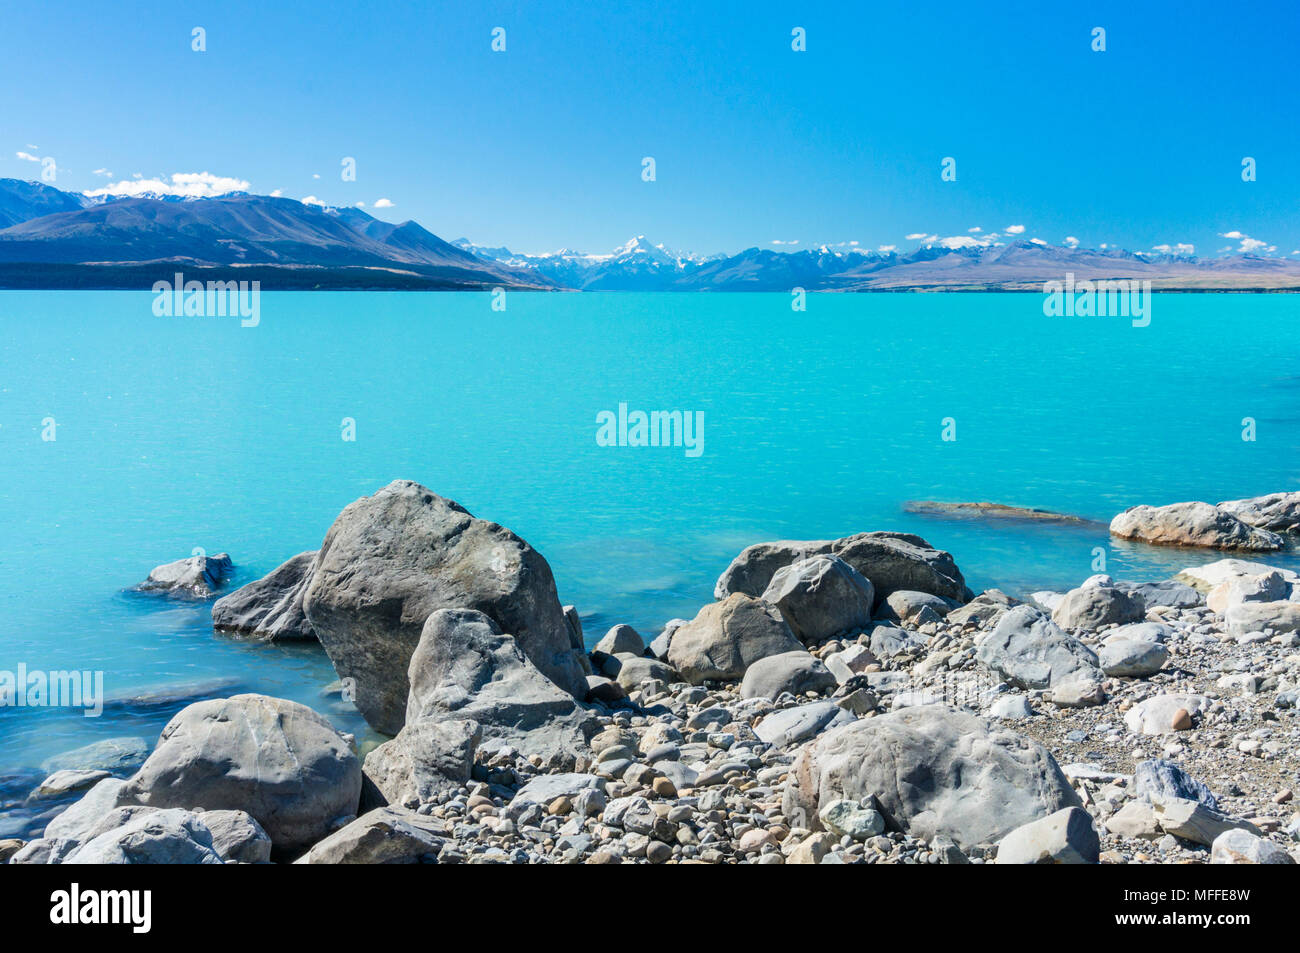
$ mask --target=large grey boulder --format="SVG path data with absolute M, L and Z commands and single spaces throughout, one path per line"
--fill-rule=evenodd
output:
M 1253 824 L 1246 820 L 1229 816 L 1208 807 L 1198 801 L 1173 797 L 1152 800 L 1151 806 L 1162 830 L 1179 838 L 1210 847 L 1222 833 L 1234 829 L 1242 829 L 1258 836 L 1260 832 Z
M 1172 798 L 1179 798 L 1198 801 L 1212 810 L 1218 810 L 1219 806 L 1211 790 L 1204 783 L 1194 779 L 1173 762 L 1165 759 L 1147 759 L 1134 766 L 1133 786 L 1134 794 L 1150 802 Z
M 309 852 L 295 862 L 302 864 L 402 864 L 432 861 L 441 849 L 448 834 L 444 823 L 408 810 L 391 807 L 382 807 L 362 815 L 314 845 Z
M 624 692 L 628 693 L 639 689 L 643 683 L 649 680 L 655 680 L 670 684 L 680 680 L 679 676 L 669 665 L 655 659 L 636 656 L 623 655 L 614 657 L 614 661 L 618 666 L 614 679 Z
M 1016 599 L 997 589 L 991 589 L 981 593 L 968 603 L 948 612 L 946 618 L 949 623 L 961 625 L 970 623 L 982 628 L 995 624 L 1011 608 L 1023 604 L 1021 600 Z
M 1103 677 L 1095 653 L 1031 606 L 1023 605 L 1008 610 L 994 629 L 979 644 L 976 655 L 980 662 L 1018 687 L 1026 689 L 1055 689 L 1067 684 L 1100 683 Z
M 1300 491 L 1270 494 L 1252 498 L 1219 502 L 1218 508 L 1255 527 L 1278 533 L 1300 533 Z
M 443 609 L 430 614 L 409 664 L 410 691 L 405 720 L 410 722 L 423 717 L 438 720 L 471 720 L 478 723 L 485 738 L 501 739 L 516 745 L 527 755 L 568 756 L 583 750 L 592 730 L 592 717 L 576 703 L 574 697 L 550 680 L 527 656 L 516 639 L 502 631 L 485 613 L 470 609 Z
M 157 592 L 180 597 L 203 599 L 212 598 L 216 590 L 226 582 L 233 570 L 232 559 L 226 552 L 211 556 L 197 555 L 155 567 L 150 573 L 147 579 L 136 587 L 139 591 Z
M 174 809 L 148 812 L 115 829 L 101 834 L 79 847 L 64 859 L 62 863 L 75 864 L 222 864 L 223 860 L 214 848 L 210 831 L 195 814 L 185 810 Z
M 61 840 L 80 843 L 113 827 L 120 826 L 120 822 L 100 829 L 103 820 L 117 809 L 130 805 L 130 798 L 122 794 L 127 782 L 121 779 L 107 778 L 99 782 L 78 800 L 52 819 L 47 825 L 43 836 L 50 840 Z
M 1278 570 L 1271 570 L 1252 575 L 1238 576 L 1215 587 L 1207 596 L 1206 603 L 1211 610 L 1223 614 L 1233 607 L 1245 602 L 1277 602 L 1293 600 L 1300 589 L 1289 576 Z
M 217 600 L 212 607 L 212 622 L 214 629 L 251 635 L 266 641 L 314 640 L 316 635 L 305 614 L 303 599 L 315 562 L 316 552 L 311 551 L 298 554 L 261 579 L 246 585 Z
M 1108 639 L 1098 652 L 1099 663 L 1105 675 L 1115 677 L 1145 677 L 1159 672 L 1169 657 L 1169 650 L 1161 642 L 1133 639 Z
M 933 594 L 908 590 L 896 590 L 888 595 L 876 611 L 876 618 L 906 625 L 919 625 L 925 622 L 935 622 L 947 616 L 957 606 L 953 601 Z
M 1047 817 L 1032 821 L 1015 829 L 998 843 L 997 864 L 1090 864 L 1099 862 L 1100 839 L 1090 815 L 1080 807 L 1068 807 Z
M 1236 828 L 1222 832 L 1211 843 L 1211 864 L 1268 864 L 1293 865 L 1297 862 L 1287 852 L 1277 845 L 1244 829 Z
M 1067 593 L 1052 613 L 1053 622 L 1064 628 L 1093 631 L 1107 624 L 1126 624 L 1140 621 L 1145 617 L 1146 607 L 1142 599 L 1136 594 L 1107 585 L 1094 585 L 1077 588 Z
M 754 733 L 762 741 L 780 748 L 787 748 L 801 743 L 834 726 L 846 724 L 855 720 L 853 713 L 828 700 L 814 702 L 771 712 L 760 720 L 754 727 Z
M 926 841 L 945 834 L 962 848 L 995 843 L 1019 826 L 1081 803 L 1050 753 L 1040 745 L 1010 731 L 996 728 L 976 716 L 936 704 L 904 709 L 831 729 L 804 748 L 795 759 L 784 793 L 782 810 L 794 825 L 817 830 L 819 809 L 841 798 L 858 801 L 873 794 L 896 823 Z
M 1300 630 L 1300 602 L 1288 601 L 1276 601 L 1272 602 L 1244 602 L 1229 606 L 1224 615 L 1227 630 L 1231 635 L 1239 636 L 1250 632 L 1270 630 L 1277 634 L 1293 632 Z
M 355 679 L 357 707 L 373 728 L 394 736 L 402 727 L 409 688 L 407 670 L 427 618 L 438 609 L 461 608 L 480 610 L 511 636 L 536 667 L 569 694 L 579 698 L 586 692 L 585 676 L 570 643 L 570 631 L 557 597 L 553 576 L 546 560 L 521 538 L 495 523 L 477 519 L 460 506 L 411 481 L 395 481 L 372 496 L 355 501 L 343 510 L 326 535 L 304 598 L 304 610 L 340 677 Z
M 210 831 L 213 848 L 223 860 L 251 864 L 269 862 L 272 846 L 270 837 L 256 820 L 243 810 L 214 810 L 197 813 L 197 819 Z
M 739 554 L 719 579 L 715 587 L 715 598 L 720 601 L 735 592 L 760 597 L 779 568 L 821 554 L 837 555 L 872 582 L 877 605 L 895 590 L 911 590 L 929 593 L 963 603 L 973 597 L 950 554 L 934 548 L 920 536 L 890 532 L 868 532 L 835 540 L 770 542 L 749 546 Z
M 740 692 L 742 698 L 764 697 L 775 699 L 787 691 L 798 696 L 810 691 L 819 693 L 837 686 L 837 680 L 824 663 L 806 651 L 796 651 L 772 656 L 759 660 L 749 667 L 742 680 Z
M 806 644 L 816 644 L 836 635 L 860 629 L 870 624 L 875 597 L 872 583 L 841 559 L 831 555 L 818 555 L 777 569 L 761 597 L 764 601 L 775 605 L 796 637 Z
M 707 680 L 730 681 L 741 679 L 751 664 L 769 656 L 803 649 L 802 643 L 795 637 L 777 609 L 769 604 L 737 592 L 720 602 L 705 605 L 695 618 L 675 631 L 668 653 L 668 662 L 686 681 L 697 685 Z
M 371 750 L 364 759 L 361 805 L 362 810 L 391 804 L 413 809 L 465 784 L 470 778 L 476 750 L 482 739 L 482 729 L 476 721 L 465 719 L 416 718 L 408 721 L 397 736 Z
M 904 590 L 928 593 L 960 604 L 969 601 L 973 596 L 951 554 L 934 548 L 922 537 L 912 534 L 889 532 L 868 532 L 836 540 L 832 551 L 874 584 L 877 606 L 894 591 Z
M 356 813 L 361 785 L 361 765 L 350 745 L 323 716 L 296 702 L 252 693 L 195 703 L 180 711 L 164 728 L 154 752 L 121 792 L 125 801 L 151 807 L 246 810 L 265 829 L 277 851 L 290 852 L 304 848 L 324 836 L 336 819 Z
M 1204 604 L 1205 599 L 1195 588 L 1174 580 L 1164 580 L 1151 583 L 1135 583 L 1123 581 L 1116 581 L 1114 587 L 1128 592 L 1140 598 L 1147 610 L 1159 607 L 1190 608 Z
M 1225 584 L 1263 574 L 1278 572 L 1290 585 L 1300 584 L 1300 575 L 1291 570 L 1272 566 L 1251 560 L 1236 558 L 1225 558 L 1197 566 L 1185 568 L 1174 576 L 1174 581 L 1183 583 L 1194 588 L 1199 592 L 1208 594 Z
M 604 808 L 604 781 L 593 773 L 563 773 L 538 775 L 531 779 L 516 792 L 506 809 L 506 816 L 516 819 L 533 805 L 544 809 L 558 798 L 565 797 L 576 804 L 584 792 L 598 792 L 596 799 L 600 801 L 600 810 Z
M 644 654 L 646 647 L 642 638 L 631 625 L 619 624 L 612 627 L 597 643 L 592 651 L 611 655 L 628 654 L 639 656 Z
M 1110 533 L 1117 537 L 1157 545 L 1189 546 L 1248 551 L 1272 551 L 1282 548 L 1284 541 L 1278 534 L 1249 525 L 1230 512 L 1203 502 L 1182 502 L 1156 507 L 1143 505 L 1130 508 L 1115 516 L 1110 525 Z
M 1210 699 L 1202 694 L 1172 693 L 1153 696 L 1136 704 L 1124 714 L 1125 722 L 1131 732 L 1142 734 L 1162 734 L 1191 729 L 1193 725 L 1193 719 L 1209 707 Z
M 776 541 L 755 544 L 745 548 L 731 563 L 718 579 L 714 594 L 716 600 L 721 601 L 734 593 L 740 593 L 754 597 L 761 596 L 778 570 L 793 563 L 799 562 L 821 554 L 829 554 L 834 544 L 831 540 L 813 541 Z

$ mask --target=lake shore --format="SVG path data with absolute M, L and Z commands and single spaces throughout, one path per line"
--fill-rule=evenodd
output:
M 213 624 L 251 640 L 319 641 L 341 678 L 339 689 L 375 730 L 362 743 L 300 703 L 206 686 L 199 701 L 156 692 L 133 701 L 185 704 L 156 743 L 100 743 L 59 761 L 26 799 L 54 805 L 42 835 L 0 841 L 0 857 L 14 863 L 151 862 L 758 863 L 1294 862 L 1300 825 L 1291 800 L 1300 776 L 1300 575 L 1208 549 L 1186 549 L 1188 568 L 1171 580 L 1132 584 L 1098 573 L 1068 592 L 972 593 L 953 558 L 914 534 L 870 532 L 833 540 L 761 543 L 744 549 L 716 582 L 715 601 L 646 640 L 629 625 L 615 625 L 590 647 L 576 609 L 559 605 L 548 565 L 523 539 L 414 483 L 398 481 L 344 509 L 320 546 L 213 604 Z M 201 598 L 219 591 L 232 563 L 224 552 L 157 567 L 142 588 Z M 1255 533 L 1292 532 L 1300 493 L 1226 503 Z M 1190 511 L 1241 545 L 1272 542 L 1182 503 L 1155 516 L 1186 528 Z

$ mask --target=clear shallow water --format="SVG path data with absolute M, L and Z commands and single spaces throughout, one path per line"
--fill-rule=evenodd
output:
M 317 545 L 340 508 L 396 478 L 412 478 L 523 535 L 550 560 L 563 601 L 577 604 L 592 639 L 620 620 L 648 634 L 710 600 L 714 579 L 743 545 L 771 538 L 824 538 L 873 529 L 912 530 L 953 553 L 973 588 L 1066 588 L 1091 574 L 1092 548 L 1105 545 L 1112 575 L 1151 580 L 1215 556 L 1117 544 L 1100 528 L 1088 530 L 938 521 L 900 512 L 905 499 L 990 500 L 1055 509 L 1104 521 L 1129 504 L 1240 497 L 1296 487 L 1300 473 L 1300 296 L 1157 295 L 1149 328 L 1110 318 L 1044 318 L 1041 295 L 811 295 L 806 314 L 791 313 L 788 295 L 511 294 L 504 313 L 476 294 L 265 293 L 256 329 L 227 318 L 154 318 L 149 293 L 0 293 L 0 669 L 104 669 L 108 695 L 208 680 L 297 699 L 323 711 L 348 730 L 364 730 L 354 712 L 320 692 L 335 676 L 318 648 L 255 645 L 210 632 L 207 606 L 124 592 L 157 565 L 202 549 L 232 553 L 242 583 Z M 131 733 L 154 739 L 174 707 L 115 706 L 97 720 L 62 711 L 0 709 L 0 773 L 34 766 L 47 756 L 100 738 Z M 681 449 L 598 447 L 595 415 L 622 402 L 633 408 L 704 411 L 704 455 L 690 460 Z M 1241 419 L 1256 418 L 1258 442 L 1241 441 Z M 940 441 L 943 417 L 957 419 L 957 441 Z M 356 443 L 340 440 L 341 418 L 356 419 Z M 41 441 L 42 418 L 57 419 L 57 441 Z

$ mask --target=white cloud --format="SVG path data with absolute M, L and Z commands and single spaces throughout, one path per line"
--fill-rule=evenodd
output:
M 1067 236 L 1064 241 L 1065 245 L 1071 248 L 1077 248 L 1080 243 L 1076 236 Z
M 112 172 L 104 168 L 94 170 L 93 174 L 97 176 L 102 176 L 110 178 L 112 177 Z
M 366 203 L 364 201 L 360 201 L 356 203 L 355 207 L 360 208 L 365 208 Z
M 1262 250 L 1269 252 L 1275 251 L 1276 246 L 1270 246 L 1267 241 L 1252 238 L 1238 230 L 1221 233 L 1221 237 L 1239 241 L 1238 253 L 1247 254 Z
M 982 228 L 978 226 L 967 229 L 968 233 L 973 234 L 982 232 Z
M 394 203 L 388 198 L 379 198 L 374 204 L 374 208 L 390 208 L 394 207 Z
M 1009 234 L 1022 234 L 1025 230 L 1025 225 L 1011 225 L 1006 227 L 1005 231 Z
M 22 151 L 16 152 L 16 157 L 22 160 L 34 162 L 40 162 L 41 160 L 38 156 Z
M 315 196 L 313 195 L 309 195 L 300 200 L 303 205 L 313 205 L 325 207 L 325 203 Z
M 205 198 L 249 190 L 251 183 L 237 178 L 217 176 L 207 172 L 197 173 L 173 173 L 168 181 L 161 177 L 144 180 L 137 172 L 134 180 L 123 180 L 100 189 L 85 191 L 86 196 L 136 196 L 147 193 L 153 193 L 192 198 Z
M 315 181 L 320 179 L 320 175 L 318 174 L 313 174 L 312 177 Z
M 283 189 L 276 189 L 270 193 L 270 197 L 282 197 L 283 193 Z
M 1030 243 L 1042 246 L 1048 245 L 1047 242 L 1039 238 L 1035 237 L 1030 239 Z
M 877 249 L 880 254 L 887 254 L 897 251 L 897 245 L 882 245 Z
M 922 232 L 918 232 L 905 235 L 906 240 L 910 241 L 926 239 L 927 237 L 926 233 Z
M 1163 244 L 1153 246 L 1153 250 L 1166 254 L 1172 254 L 1182 256 L 1189 256 L 1194 254 L 1195 248 L 1193 244 L 1189 243 L 1177 243 L 1173 245 Z

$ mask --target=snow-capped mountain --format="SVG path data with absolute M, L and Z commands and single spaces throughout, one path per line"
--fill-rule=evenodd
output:
M 463 238 L 449 244 L 413 221 L 393 224 L 354 207 L 334 207 L 242 192 L 203 198 L 163 195 L 91 198 L 38 183 L 0 178 L 0 287 L 131 287 L 154 280 L 158 265 L 203 269 L 241 269 L 242 277 L 260 277 L 268 287 L 518 288 L 637 291 L 713 291 L 1028 290 L 1073 274 L 1076 279 L 1149 279 L 1157 289 L 1300 289 L 1300 260 L 1239 254 L 1222 258 L 1050 245 L 1040 241 L 933 240 L 907 252 L 875 252 L 848 245 L 824 245 L 797 251 L 753 247 L 729 256 L 680 253 L 639 235 L 609 252 L 592 254 L 565 249 L 547 254 L 521 254 L 504 247 L 477 246 Z

